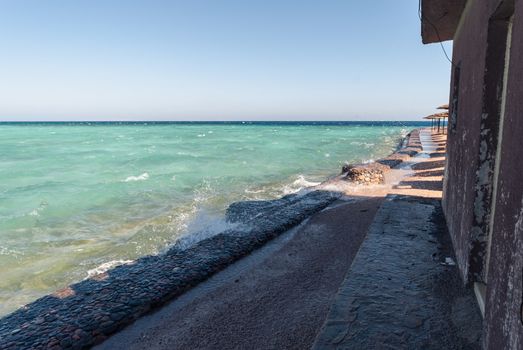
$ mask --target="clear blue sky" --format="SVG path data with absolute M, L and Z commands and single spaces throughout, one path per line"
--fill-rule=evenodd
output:
M 389 1 L 305 0 L 141 0 L 63 0 L 5 0 L 0 5 L 0 120 L 231 120 L 352 120 L 417 119 L 434 111 L 434 107 L 448 100 L 450 64 L 444 57 L 439 45 L 421 45 L 419 19 L 417 15 L 418 0 Z M 450 43 L 445 43 L 450 55 Z

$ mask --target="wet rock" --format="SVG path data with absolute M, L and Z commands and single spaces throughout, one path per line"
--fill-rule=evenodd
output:
M 403 322 L 406 327 L 411 328 L 417 328 L 422 326 L 424 321 L 424 320 L 418 317 L 412 316 L 407 316 L 404 320 Z
M 376 161 L 378 163 L 390 167 L 388 168 L 392 168 L 396 167 L 403 162 L 403 159 L 408 157 L 402 157 L 396 154 L 394 154 L 390 156 Z
M 275 200 L 259 201 L 245 201 L 232 203 L 226 211 L 226 220 L 230 222 L 249 224 L 263 225 L 269 220 L 274 222 L 275 218 L 280 220 L 279 225 L 286 221 L 292 221 L 292 218 L 304 211 L 308 213 L 310 210 L 322 205 L 322 202 L 328 202 L 329 203 L 335 199 L 339 198 L 340 194 L 326 191 L 313 191 L 305 194 L 291 194 Z M 265 227 L 261 230 L 270 229 L 269 227 Z
M 385 174 L 386 172 L 390 171 L 390 167 L 376 162 L 375 163 L 363 164 L 356 164 L 346 165 L 343 169 L 345 175 L 345 179 L 350 181 L 356 184 L 363 184 L 367 185 L 376 184 L 380 184 L 384 182 Z
M 249 201 L 242 201 L 233 203 L 226 209 L 226 221 L 235 223 L 238 222 L 245 223 L 259 216 L 264 215 L 272 211 L 293 203 L 299 199 L 297 194 L 290 194 L 279 199 L 271 200 Z

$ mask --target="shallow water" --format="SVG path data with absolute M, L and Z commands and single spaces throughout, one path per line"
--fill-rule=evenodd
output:
M 272 199 L 320 182 L 329 176 L 337 174 L 343 163 L 367 161 L 391 154 L 404 134 L 420 124 L 409 123 L 159 123 L 0 124 L 0 316 L 45 294 L 118 264 L 149 254 L 159 253 L 182 237 L 189 243 L 225 229 L 223 213 L 230 202 L 248 199 Z

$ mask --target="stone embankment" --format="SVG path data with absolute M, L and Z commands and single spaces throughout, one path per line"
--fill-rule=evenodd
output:
M 402 145 L 397 151 L 385 158 L 370 163 L 360 164 L 348 164 L 342 167 L 342 179 L 346 180 L 359 185 L 368 185 L 383 184 L 385 181 L 385 174 L 392 168 L 396 167 L 421 151 L 422 147 L 419 135 L 419 130 L 414 130 L 407 135 Z
M 327 206 L 341 196 L 336 192 L 314 191 L 303 195 L 291 195 L 275 201 L 256 201 L 233 204 L 227 214 L 228 221 L 239 223 L 238 227 L 201 241 L 184 250 L 174 247 L 164 254 L 144 257 L 131 264 L 119 266 L 105 273 L 72 285 L 51 295 L 45 296 L 5 317 L 0 320 L 0 349 L 81 349 L 90 347 L 103 341 L 109 336 L 155 308 L 160 306 L 216 273 Z

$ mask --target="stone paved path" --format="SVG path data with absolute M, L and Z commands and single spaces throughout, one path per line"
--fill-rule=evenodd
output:
M 452 258 L 452 252 L 438 200 L 409 196 L 389 195 L 380 208 L 341 288 L 315 344 L 314 349 L 480 349 L 481 317 L 471 290 L 463 286 L 456 266 L 445 264 L 446 258 Z

